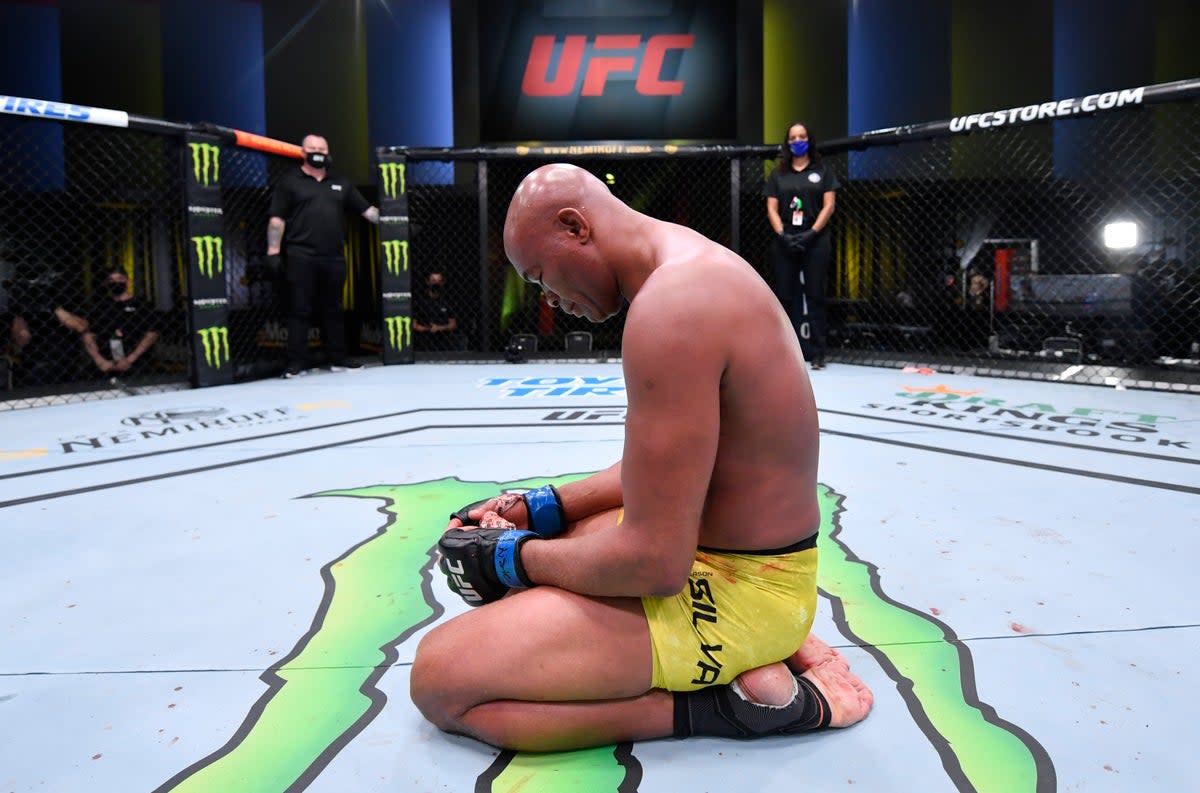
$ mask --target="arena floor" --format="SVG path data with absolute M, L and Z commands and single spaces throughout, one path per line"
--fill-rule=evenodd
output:
M 439 732 L 423 721 L 406 695 L 412 653 L 424 630 L 466 609 L 431 567 L 431 548 L 450 510 L 502 488 L 570 477 L 603 468 L 620 454 L 624 398 L 617 364 L 531 363 L 397 366 L 0 413 L 0 617 L 5 638 L 0 645 L 0 793 L 104 791 L 523 791 L 959 791 L 1194 790 L 1200 608 L 1193 578 L 1200 553 L 1200 399 L 1187 395 L 837 365 L 813 374 L 823 425 L 821 600 L 815 631 L 843 652 L 877 696 L 870 718 L 852 729 L 761 741 L 666 740 L 552 755 L 512 754 Z

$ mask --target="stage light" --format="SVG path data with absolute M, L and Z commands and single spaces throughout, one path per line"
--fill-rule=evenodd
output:
M 1131 221 L 1115 221 L 1105 224 L 1103 231 L 1103 241 L 1105 246 L 1110 249 L 1117 250 L 1131 249 L 1138 245 L 1139 232 L 1138 225 Z

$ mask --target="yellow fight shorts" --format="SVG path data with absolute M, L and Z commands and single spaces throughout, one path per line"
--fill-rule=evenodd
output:
M 684 692 L 716 684 L 727 684 L 744 671 L 788 658 L 802 645 L 812 625 L 816 607 L 817 539 L 815 535 L 790 547 L 759 552 L 736 552 L 699 548 L 686 588 L 672 597 L 642 597 L 641 602 L 649 624 L 653 659 L 652 687 Z

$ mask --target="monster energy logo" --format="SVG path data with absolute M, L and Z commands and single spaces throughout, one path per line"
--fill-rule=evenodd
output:
M 188 144 L 191 150 L 194 178 L 196 183 L 206 186 L 219 182 L 219 167 L 220 147 L 215 144 L 192 142 Z
M 397 276 L 402 271 L 408 271 L 409 266 L 408 241 L 393 240 L 382 242 L 387 272 Z
M 395 162 L 379 163 L 383 191 L 386 198 L 393 199 L 406 192 L 405 172 L 406 164 Z
M 412 322 L 411 317 L 392 316 L 384 318 L 388 331 L 389 346 L 398 351 L 402 351 L 406 346 L 411 346 L 412 340 Z
M 214 278 L 214 272 L 223 272 L 223 238 L 219 236 L 208 235 L 204 236 L 194 236 L 190 239 L 196 250 L 196 258 L 199 272 L 207 278 Z
M 219 369 L 230 360 L 230 351 L 228 337 L 228 328 L 224 326 L 214 326 L 201 329 L 197 331 L 203 345 L 205 361 L 210 368 Z

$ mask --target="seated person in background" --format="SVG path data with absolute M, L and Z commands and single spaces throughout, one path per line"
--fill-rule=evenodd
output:
M 60 306 L 40 307 L 32 304 L 28 306 L 16 305 L 5 323 L 9 330 L 9 351 L 13 356 L 13 379 L 15 385 L 43 385 L 69 381 L 77 376 L 78 361 L 65 350 L 64 343 L 70 340 L 69 331 L 79 333 L 86 329 L 87 323 Z
M 980 272 L 972 272 L 968 284 L 968 297 L 967 304 L 970 309 L 982 311 L 988 310 L 991 300 L 990 289 L 991 283 L 989 278 Z
M 425 350 L 461 350 L 461 335 L 458 331 L 458 322 L 453 309 L 445 295 L 445 277 L 440 271 L 431 271 L 427 277 L 424 292 L 414 295 L 414 305 L 413 328 L 415 332 L 414 349 Z
M 108 293 L 96 301 L 85 319 L 63 312 L 69 318 L 65 324 L 82 333 L 84 348 L 99 371 L 111 375 L 137 373 L 145 369 L 145 357 L 159 337 L 154 310 L 130 292 L 128 278 L 123 271 L 115 270 L 107 275 L 101 287 Z

